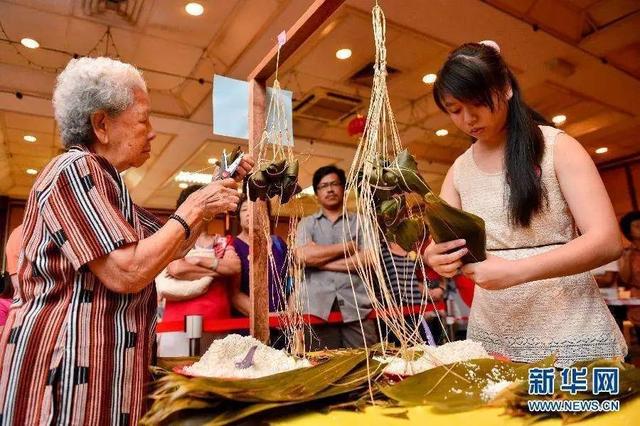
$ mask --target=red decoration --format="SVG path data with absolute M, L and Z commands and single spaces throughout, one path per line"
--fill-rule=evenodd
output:
M 363 134 L 365 128 L 366 122 L 366 118 L 358 113 L 347 125 L 347 129 L 349 136 L 353 137 L 354 136 L 359 136 Z

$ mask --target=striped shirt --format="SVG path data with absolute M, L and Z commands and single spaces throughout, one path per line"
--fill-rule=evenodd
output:
M 53 159 L 37 179 L 26 203 L 22 252 L 18 273 L 20 282 L 19 299 L 15 301 L 0 341 L 1 372 L 0 381 L 0 423 L 22 425 L 57 423 L 67 425 L 136 424 L 145 410 L 144 389 L 147 382 L 155 324 L 156 297 L 154 284 L 135 294 L 118 294 L 108 290 L 87 267 L 88 263 L 125 245 L 146 237 L 160 228 L 156 217 L 133 203 L 119 174 L 109 162 L 81 147 L 73 147 L 68 152 Z
M 385 271 L 385 276 L 387 284 L 392 293 L 395 303 L 399 305 L 418 305 L 422 304 L 423 295 L 419 287 L 420 280 L 417 275 L 420 267 L 417 261 L 411 259 L 407 256 L 402 256 L 391 253 L 386 244 L 382 244 L 381 249 L 381 253 Z

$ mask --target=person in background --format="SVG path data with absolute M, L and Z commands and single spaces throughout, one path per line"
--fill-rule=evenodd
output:
M 620 227 L 623 234 L 630 244 L 624 249 L 621 257 L 618 262 L 620 281 L 630 289 L 631 297 L 636 298 L 640 298 L 640 211 L 633 211 L 623 216 L 620 221 Z M 627 312 L 627 318 L 633 323 L 636 336 L 636 341 L 640 342 L 640 306 L 629 306 Z
M 443 299 L 444 289 L 440 287 L 440 281 L 421 277 L 420 269 L 415 257 L 394 242 L 381 245 L 381 254 L 384 266 L 385 278 L 392 292 L 394 306 L 410 307 L 425 304 L 432 304 Z M 408 332 L 418 331 L 423 341 L 428 342 L 439 343 L 442 335 L 442 328 L 436 317 L 430 315 L 428 320 L 426 311 L 423 315 L 416 313 L 405 315 L 405 324 Z M 391 333 L 386 333 L 389 341 L 399 344 L 399 338 Z
M 240 233 L 231 241 L 241 263 L 241 273 L 232 286 L 232 302 L 235 309 L 241 316 L 249 316 L 251 308 L 249 278 L 250 271 L 249 250 L 249 233 L 250 229 L 249 214 L 249 203 L 246 198 L 241 201 L 239 213 Z M 269 312 L 274 313 L 285 309 L 285 299 L 288 295 L 286 289 L 288 271 L 287 258 L 288 249 L 286 243 L 278 236 L 272 234 L 270 202 L 267 202 L 267 212 L 270 224 L 269 230 L 270 236 L 269 242 L 273 258 L 269 260 L 268 269 Z M 286 344 L 283 334 L 277 330 L 271 328 L 271 346 L 282 349 Z
M 360 248 L 360 242 L 348 240 L 344 227 L 349 226 L 350 235 L 360 235 L 357 231 L 357 217 L 353 214 L 343 215 L 344 190 L 346 182 L 345 172 L 334 166 L 327 166 L 317 169 L 313 176 L 313 188 L 321 208 L 316 214 L 303 218 L 298 225 L 296 255 L 301 263 L 305 264 L 305 279 L 300 288 L 295 290 L 303 309 L 303 313 L 313 315 L 326 321 L 332 310 L 340 310 L 344 322 L 340 324 L 325 324 L 310 327 L 311 335 L 305 335 L 305 345 L 307 350 L 364 347 L 376 343 L 378 339 L 377 328 L 373 320 L 366 319 L 372 307 L 362 280 L 356 275 L 354 257 Z M 358 318 L 362 319 L 362 330 L 360 323 Z
M 594 269 L 591 271 L 600 289 L 615 287 L 619 269 L 617 259 L 611 262 L 599 267 Z
M 208 278 L 209 284 L 202 287 L 199 293 L 192 294 L 181 300 L 171 300 L 171 288 L 166 288 L 164 310 L 161 322 L 183 322 L 185 317 L 191 315 L 199 315 L 203 317 L 202 321 L 231 318 L 230 290 L 232 281 L 240 274 L 241 264 L 233 246 L 229 244 L 227 238 L 209 234 L 205 225 L 198 237 L 193 248 L 183 258 L 172 261 L 166 268 L 166 274 L 175 280 L 186 281 L 192 281 Z M 184 331 L 158 333 L 158 356 L 163 357 L 189 355 L 189 339 Z M 177 201 L 177 209 L 193 193 L 201 189 L 202 185 L 192 185 L 182 191 Z M 207 350 L 211 343 L 218 335 L 214 333 L 203 332 L 200 345 L 201 354 Z M 188 285 L 188 283 L 182 283 L 174 281 L 175 285 Z

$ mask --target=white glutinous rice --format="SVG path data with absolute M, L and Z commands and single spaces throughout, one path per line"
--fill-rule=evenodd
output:
M 412 361 L 407 361 L 399 357 L 390 357 L 379 360 L 388 363 L 384 370 L 385 373 L 401 376 L 413 375 L 441 365 L 483 358 L 492 358 L 483 347 L 481 343 L 471 340 L 464 340 L 447 343 L 438 347 L 424 346 L 416 347 L 412 349 L 424 352 L 422 356 Z
M 488 402 L 494 399 L 499 393 L 510 385 L 515 382 L 503 380 L 495 382 L 491 380 L 488 380 L 487 385 L 482 389 L 481 393 L 481 397 L 483 401 Z
M 223 339 L 215 340 L 198 362 L 184 369 L 188 374 L 200 376 L 223 378 L 257 378 L 306 367 L 311 365 L 308 360 L 296 358 L 283 351 L 272 348 L 249 336 L 241 336 L 237 334 L 230 334 Z M 253 365 L 245 369 L 238 368 L 235 363 L 243 361 L 248 352 L 253 346 L 257 346 L 253 359 Z

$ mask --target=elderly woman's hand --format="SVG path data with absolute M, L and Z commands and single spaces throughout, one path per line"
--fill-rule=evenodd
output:
M 176 212 L 176 214 L 184 218 L 195 218 L 196 220 L 217 215 L 229 211 L 236 211 L 240 198 L 237 188 L 237 183 L 232 177 L 215 181 L 193 193 L 180 206 Z M 187 219 L 188 222 L 192 222 Z
M 237 169 L 233 176 L 234 179 L 239 182 L 243 180 L 245 176 L 249 174 L 254 166 L 255 162 L 253 158 L 250 154 L 243 155 L 243 157 Z

